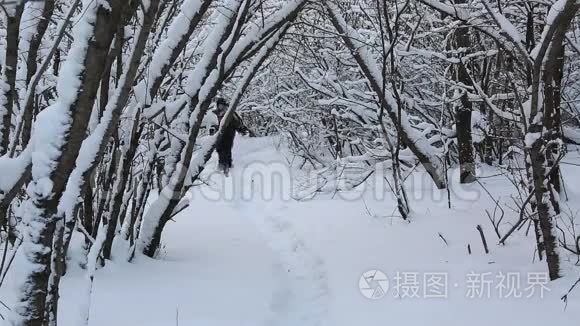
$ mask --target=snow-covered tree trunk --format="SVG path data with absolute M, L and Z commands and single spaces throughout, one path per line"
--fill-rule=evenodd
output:
M 84 188 L 89 186 L 89 179 L 97 165 L 101 160 L 111 137 L 118 126 L 119 119 L 128 102 L 131 91 L 145 48 L 159 4 L 159 0 L 150 0 L 141 14 L 140 27 L 137 32 L 134 44 L 118 86 L 105 108 L 100 122 L 92 133 L 83 143 L 80 152 L 79 159 L 72 174 L 71 181 L 67 186 L 65 197 L 66 202 L 61 203 L 60 209 L 68 220 L 74 219 Z M 109 182 L 115 185 L 113 193 L 106 186 L 103 190 L 108 191 L 109 199 L 112 204 L 105 209 L 107 203 L 103 202 L 100 208 L 106 210 L 102 225 L 107 228 L 104 244 L 104 252 L 105 258 L 110 258 L 110 251 L 117 224 L 125 187 L 127 181 L 129 168 L 135 153 L 130 151 L 138 148 L 133 142 L 138 142 L 138 135 L 129 146 L 129 151 L 122 151 L 118 170 L 115 176 L 116 182 Z M 117 160 L 112 160 L 112 169 L 116 169 Z
M 19 303 L 14 310 L 13 325 L 23 325 L 38 326 L 44 325 L 47 307 L 47 290 L 55 284 L 50 284 L 53 239 L 57 220 L 57 208 L 75 164 L 85 134 L 108 51 L 125 2 L 120 0 L 101 1 L 97 2 L 86 0 L 83 4 L 83 13 L 73 31 L 74 40 L 58 82 L 59 96 L 57 102 L 40 113 L 32 141 L 33 150 L 32 163 L 32 181 L 28 188 L 29 199 L 25 204 L 27 208 L 25 219 L 30 224 L 26 227 L 25 242 L 22 253 L 29 264 L 23 272 L 23 282 L 19 296 Z
M 57 326 L 58 316 L 59 288 L 60 277 L 64 274 L 64 269 L 65 254 L 63 240 L 64 231 L 65 229 L 64 220 L 61 219 L 56 221 L 53 239 L 52 251 L 50 267 L 51 272 L 49 278 L 46 303 L 46 314 L 45 321 L 48 326 Z
M 8 159 L 13 162 L 7 164 L 18 166 L 18 169 L 12 169 L 12 175 L 4 175 L 12 180 L 8 182 L 2 182 L 3 186 L 0 190 L 0 225 L 4 224 L 9 207 L 13 200 L 24 185 L 28 184 L 32 176 L 31 172 L 32 168 L 31 156 L 32 148 L 24 148 L 18 157 Z M 67 28 L 81 0 L 75 0 L 61 24 L 56 37 L 48 54 L 43 60 L 41 65 L 37 70 L 36 74 L 32 77 L 25 96 L 23 100 L 24 120 L 28 111 L 32 112 L 33 108 L 35 94 L 35 89 L 41 78 L 41 76 L 48 67 L 53 56 L 57 51 L 60 42 L 64 36 Z M 22 128 L 30 128 L 29 132 L 31 127 L 22 126 Z M 24 134 L 24 130 L 21 132 Z
M 526 145 L 528 149 L 531 168 L 531 177 L 530 184 L 534 184 L 535 200 L 543 246 L 546 256 L 550 278 L 554 280 L 562 277 L 561 266 L 562 255 L 558 238 L 557 221 L 560 215 L 559 194 L 559 180 L 555 182 L 551 177 L 558 168 L 563 149 L 559 122 L 560 116 L 560 77 L 563 66 L 564 43 L 566 34 L 573 19 L 580 8 L 580 4 L 575 0 L 559 0 L 551 7 L 546 19 L 546 26 L 542 35 L 542 40 L 530 54 L 534 60 L 532 79 L 532 95 L 528 131 L 526 135 Z

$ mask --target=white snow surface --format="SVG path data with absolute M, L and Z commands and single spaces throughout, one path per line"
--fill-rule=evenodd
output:
M 579 276 L 569 263 L 564 267 L 567 277 L 548 284 L 550 291 L 542 298 L 498 298 L 493 277 L 491 298 L 469 298 L 466 277 L 471 273 L 521 273 L 524 291 L 527 272 L 545 272 L 545 262 L 534 261 L 534 238 L 519 232 L 509 239 L 506 246 L 499 246 L 484 209 L 493 210 L 493 202 L 479 185 L 464 186 L 452 185 L 452 210 L 447 207 L 446 191 L 438 191 L 424 172 L 416 172 L 407 184 L 413 215 L 411 223 L 397 218 L 394 197 L 387 191 L 379 193 L 358 188 L 346 193 L 319 194 L 309 201 L 296 201 L 291 198 L 292 179 L 303 176 L 296 168 L 288 166 L 286 158 L 292 159 L 283 146 L 277 149 L 278 139 L 237 137 L 234 152 L 234 166 L 227 178 L 216 170 L 216 157 L 212 158 L 202 176 L 207 184 L 194 188 L 190 194 L 191 206 L 176 216 L 166 227 L 159 256 L 154 260 L 139 255 L 131 264 L 125 261 L 127 247 L 117 240 L 112 261 L 96 272 L 89 325 L 125 326 L 204 325 L 274 325 L 295 326 L 318 325 L 338 326 L 365 325 L 507 325 L 577 325 L 580 318 L 580 291 L 572 292 L 566 309 L 560 297 Z M 59 326 L 75 326 L 80 311 L 86 272 L 78 266 L 81 237 L 76 233 L 69 261 L 69 270 L 62 283 Z M 423 298 L 422 287 L 418 298 L 394 297 L 395 277 L 397 273 L 417 273 L 420 285 L 426 273 L 448 273 L 448 298 Z M 359 290 L 359 279 L 364 271 L 380 269 L 391 281 L 385 298 L 374 300 L 365 298 Z M 580 186 L 572 174 L 578 174 L 578 167 L 563 164 L 568 199 L 564 208 L 579 211 Z M 501 176 L 480 179 L 486 188 L 502 202 L 510 202 L 511 184 Z M 12 307 L 16 289 L 11 281 L 18 270 L 12 270 L 0 292 L 1 301 Z M 485 255 L 476 227 L 482 224 L 491 252 Z M 518 216 L 508 210 L 500 231 L 505 233 Z M 579 152 L 571 151 L 565 162 L 578 162 Z M 489 175 L 497 174 L 497 170 L 489 168 L 478 172 Z M 468 255 L 466 245 L 471 244 L 472 254 Z M 456 173 L 450 178 L 458 180 Z

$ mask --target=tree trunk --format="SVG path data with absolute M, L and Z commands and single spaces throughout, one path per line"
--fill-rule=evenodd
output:
M 105 4 L 91 4 L 83 14 L 81 20 L 77 23 L 75 32 L 77 36 L 72 45 L 78 47 L 75 57 L 69 57 L 73 70 L 78 73 L 79 85 L 61 85 L 73 88 L 68 95 L 59 94 L 61 110 L 50 112 L 59 118 L 59 114 L 69 116 L 70 120 L 63 124 L 63 142 L 54 147 L 50 139 L 44 139 L 49 147 L 39 150 L 59 151 L 59 156 L 46 156 L 53 157 L 47 175 L 33 176 L 32 185 L 29 189 L 30 225 L 27 230 L 26 240 L 28 244 L 24 246 L 24 254 L 33 268 L 24 271 L 26 285 L 20 294 L 19 303 L 16 309 L 16 318 L 14 324 L 20 326 L 43 326 L 45 322 L 47 304 L 56 306 L 58 298 L 50 298 L 52 302 L 47 302 L 48 289 L 58 285 L 58 278 L 54 278 L 56 283 L 50 283 L 51 268 L 53 243 L 58 205 L 66 186 L 68 178 L 73 170 L 84 137 L 95 99 L 106 58 L 124 2 L 120 0 L 112 0 Z M 48 177 L 51 184 L 51 191 L 42 190 L 38 183 Z M 59 84 L 65 80 L 59 80 Z
M 18 55 L 20 24 L 25 2 L 20 2 L 11 12 L 7 14 L 6 29 L 6 49 L 5 56 L 4 73 L 3 77 L 6 84 L 3 96 L 4 98 L 3 109 L 2 115 L 0 145 L 0 156 L 6 154 L 9 149 L 13 109 L 16 98 L 16 74 L 18 59 Z
M 31 80 L 38 70 L 38 66 L 37 62 L 38 58 L 38 54 L 42 39 L 46 31 L 54 11 L 55 0 L 45 0 L 43 6 L 42 15 L 35 27 L 36 29 L 30 42 L 26 59 L 26 83 L 27 87 L 36 87 L 36 84 L 30 84 Z M 20 143 L 23 149 L 29 142 L 34 112 L 31 100 L 30 104 L 24 103 L 21 140 Z
M 460 183 L 473 183 L 476 179 L 476 172 L 474 160 L 471 127 L 472 105 L 468 97 L 468 92 L 466 89 L 461 99 L 461 106 L 457 107 L 455 115 L 458 146 L 458 155 L 460 166 Z M 457 28 L 454 33 L 455 49 L 459 51 L 467 51 L 472 48 L 468 26 L 462 25 Z M 471 85 L 472 83 L 467 67 L 467 62 L 464 62 L 462 58 L 465 54 L 462 52 L 459 56 L 460 62 L 455 68 L 456 78 L 458 82 L 464 85 Z M 458 0 L 455 4 L 465 4 L 466 0 Z
M 111 255 L 112 246 L 117 228 L 126 188 L 130 173 L 131 166 L 136 153 L 141 134 L 143 130 L 144 126 L 140 121 L 140 116 L 139 112 L 136 116 L 133 127 L 131 141 L 126 152 L 122 154 L 119 164 L 119 168 L 116 174 L 116 180 L 112 192 L 112 199 L 111 206 L 109 210 L 109 220 L 107 224 L 107 228 L 105 241 L 103 245 L 103 257 L 106 259 L 110 259 Z
M 561 277 L 561 257 L 560 248 L 557 236 L 558 232 L 556 225 L 560 214 L 559 197 L 559 176 L 556 180 L 552 179 L 554 171 L 558 170 L 563 146 L 560 129 L 561 77 L 563 66 L 564 41 L 571 22 L 580 8 L 580 3 L 574 0 L 567 0 L 561 9 L 552 8 L 547 16 L 553 13 L 552 21 L 545 28 L 544 37 L 539 49 L 535 55 L 532 78 L 532 97 L 528 131 L 526 135 L 526 145 L 529 150 L 532 171 L 528 174 L 532 179 L 530 183 L 534 185 L 537 212 L 548 268 L 550 279 L 554 280 Z M 543 92 L 543 101 L 539 96 L 539 92 Z

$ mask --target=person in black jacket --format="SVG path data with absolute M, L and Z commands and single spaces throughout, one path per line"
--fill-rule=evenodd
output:
M 236 133 L 239 132 L 243 134 L 247 134 L 248 130 L 243 124 L 241 119 L 236 112 L 227 126 L 226 125 L 222 137 L 216 142 L 216 150 L 218 154 L 219 168 L 227 176 L 232 166 L 232 150 Z M 222 98 L 218 98 L 216 101 L 216 108 L 214 111 L 218 119 L 218 123 L 222 123 L 221 122 L 229 106 L 229 104 Z

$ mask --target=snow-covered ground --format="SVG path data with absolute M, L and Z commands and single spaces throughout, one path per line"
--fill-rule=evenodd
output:
M 162 249 L 157 261 L 140 256 L 132 263 L 125 262 L 124 248 L 117 247 L 115 260 L 97 272 L 92 302 L 90 326 L 233 325 L 337 326 L 364 325 L 547 325 L 577 325 L 580 318 L 580 288 L 573 292 L 566 307 L 560 298 L 578 277 L 580 269 L 572 267 L 574 261 L 565 266 L 568 276 L 556 282 L 545 283 L 545 263 L 534 259 L 534 232 L 525 237 L 525 228 L 509 238 L 505 246 L 497 245 L 498 240 L 484 210 L 493 211 L 494 202 L 479 184 L 461 188 L 454 182 L 451 193 L 452 210 L 448 208 L 447 192 L 434 189 L 422 173 L 416 173 L 407 183 L 413 214 L 410 223 L 397 217 L 395 203 L 389 193 L 373 191 L 373 187 L 346 192 L 317 194 L 312 200 L 294 201 L 295 179 L 300 178 L 295 168 L 290 168 L 284 150 L 277 151 L 273 138 L 238 138 L 234 154 L 234 166 L 228 178 L 214 171 L 216 163 L 211 161 L 204 178 L 207 184 L 193 189 L 191 205 L 168 224 L 164 233 Z M 63 281 L 59 317 L 61 326 L 73 326 L 78 314 L 83 270 L 72 262 L 70 269 Z M 509 204 L 513 188 L 504 176 L 493 176 L 498 171 L 481 171 L 491 176 L 480 181 L 496 199 Z M 564 165 L 568 201 L 564 210 L 580 211 L 580 187 L 576 165 Z M 389 281 L 368 280 L 369 288 L 386 290 L 385 296 L 375 292 L 379 298 L 366 298 L 359 287 L 366 287 L 362 274 L 373 269 L 384 273 Z M 505 233 L 517 218 L 517 213 L 507 209 L 500 232 Z M 9 282 L 0 292 L 0 299 L 10 305 L 14 290 Z M 486 255 L 476 225 L 482 225 L 491 252 Z M 572 153 L 566 162 L 578 162 L 578 153 Z

